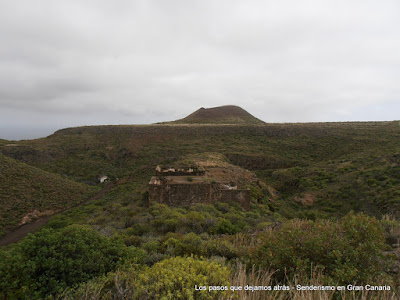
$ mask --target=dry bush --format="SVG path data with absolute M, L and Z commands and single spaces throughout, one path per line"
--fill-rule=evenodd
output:
M 375 299 L 380 300 L 392 300 L 399 299 L 400 292 L 399 287 L 391 287 L 391 291 L 343 291 L 343 292 L 327 290 L 323 291 L 301 290 L 296 290 L 296 286 L 299 284 L 303 286 L 326 286 L 324 275 L 320 272 L 313 271 L 309 277 L 305 276 L 296 277 L 295 279 L 285 284 L 295 289 L 275 291 L 239 291 L 231 292 L 229 296 L 219 299 L 230 300 L 234 299 L 247 300 L 284 300 L 288 299 L 297 300 L 332 300 L 336 299 L 369 300 Z M 230 286 L 272 286 L 277 285 L 273 280 L 274 271 L 257 268 L 254 266 L 247 271 L 245 265 L 237 263 L 234 271 L 231 276 L 230 281 Z M 381 280 L 373 284 L 383 286 L 387 284 Z

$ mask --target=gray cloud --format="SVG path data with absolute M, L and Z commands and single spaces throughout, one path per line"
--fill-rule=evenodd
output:
M 273 122 L 369 120 L 398 120 L 400 86 L 400 23 L 398 16 L 400 5 L 398 1 L 384 0 L 379 2 L 366 0 L 274 1 L 183 1 L 94 1 L 19 1 L 3 0 L 0 4 L 0 138 L 17 139 L 44 136 L 61 127 L 97 124 L 136 124 L 157 122 L 181 118 L 199 108 L 231 104 L 239 105 L 262 120 Z

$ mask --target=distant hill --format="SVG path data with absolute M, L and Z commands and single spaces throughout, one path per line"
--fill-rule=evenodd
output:
M 245 110 L 238 106 L 230 105 L 226 105 L 228 106 L 223 106 L 211 108 L 201 108 L 184 118 L 170 123 L 185 124 L 266 124 L 249 113 Z
M 94 193 L 95 189 L 86 185 L 77 183 L 55 174 L 50 173 L 2 155 L 0 156 L 0 235 L 6 231 L 24 223 L 28 223 L 39 217 L 46 215 L 51 215 L 58 211 L 68 208 L 84 200 Z

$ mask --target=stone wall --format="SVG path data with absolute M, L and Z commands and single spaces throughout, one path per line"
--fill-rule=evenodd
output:
M 163 184 L 149 184 L 149 204 L 156 202 L 162 203 L 171 206 L 179 206 L 188 207 L 194 204 L 200 203 L 207 204 L 212 204 L 218 202 L 237 202 L 245 209 L 249 209 L 250 201 L 250 190 L 230 190 L 220 189 L 218 184 L 205 183 L 189 184 L 169 184 L 165 183 Z
M 211 196 L 212 192 L 212 188 L 210 184 L 173 184 L 149 185 L 149 203 L 152 204 L 152 202 L 157 202 L 172 206 L 189 206 L 195 203 L 210 203 Z
M 250 198 L 251 200 L 250 190 L 241 190 L 235 189 L 237 190 L 219 190 L 220 195 L 219 200 L 221 202 L 229 202 L 227 203 L 234 202 L 238 202 L 244 209 L 249 210 L 250 208 Z

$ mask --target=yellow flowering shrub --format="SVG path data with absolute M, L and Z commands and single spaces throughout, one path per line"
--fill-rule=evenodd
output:
M 221 295 L 222 291 L 196 291 L 195 286 L 229 286 L 229 273 L 228 269 L 215 262 L 193 257 L 173 257 L 175 258 L 166 259 L 154 265 L 139 275 L 137 290 L 142 290 L 141 294 L 138 298 L 163 299 L 218 299 Z
M 194 299 L 218 299 L 224 295 L 225 291 L 208 291 L 208 286 L 224 286 L 229 287 L 229 279 L 230 273 L 227 268 L 216 262 L 191 256 L 193 257 L 176 257 L 163 260 L 150 267 L 135 265 L 127 266 L 115 272 L 110 273 L 104 277 L 100 277 L 82 284 L 78 287 L 73 289 L 69 289 L 60 296 L 61 299 L 91 299 L 95 300 L 100 299 L 105 300 L 110 299 L 134 299 L 143 300 L 158 299 L 162 300 L 183 299 L 187 300 Z M 196 290 L 195 285 L 206 287 L 205 291 Z

